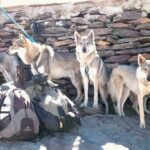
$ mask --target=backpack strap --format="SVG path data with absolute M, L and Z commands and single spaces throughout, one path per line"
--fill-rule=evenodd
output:
M 7 92 L 0 91 L 0 113 L 10 113 L 7 111 L 2 111 L 1 109 L 2 107 L 6 107 L 8 105 L 4 104 L 4 101 L 6 97 Z

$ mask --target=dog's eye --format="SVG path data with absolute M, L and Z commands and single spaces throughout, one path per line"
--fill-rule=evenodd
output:
M 147 72 L 147 68 L 144 68 L 144 71 Z

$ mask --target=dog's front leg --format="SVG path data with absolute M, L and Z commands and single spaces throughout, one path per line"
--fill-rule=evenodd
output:
M 98 89 L 99 85 L 98 84 L 98 80 L 96 78 L 94 82 L 93 81 L 94 85 L 94 99 L 93 108 L 98 108 L 99 107 L 98 104 Z
M 33 62 L 31 65 L 31 71 L 33 75 L 38 75 L 39 73 L 37 69 L 35 64 Z
M 80 69 L 82 76 L 84 87 L 84 102 L 79 106 L 83 107 L 87 107 L 88 101 L 88 78 L 85 72 L 85 67 L 81 67 Z
M 144 96 L 140 93 L 138 96 L 138 102 L 139 108 L 140 122 L 140 127 L 142 128 L 146 128 L 145 119 L 144 112 L 143 99 Z

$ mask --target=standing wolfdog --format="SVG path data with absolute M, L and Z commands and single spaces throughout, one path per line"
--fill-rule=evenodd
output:
M 124 65 L 119 65 L 118 67 L 114 68 L 111 74 L 108 86 L 109 87 L 109 91 L 111 98 L 114 103 L 114 107 L 117 111 L 120 116 L 125 115 L 123 111 L 124 104 L 128 97 L 131 91 L 137 97 L 139 108 L 140 122 L 140 126 L 141 128 L 145 128 L 146 127 L 145 123 L 144 112 L 144 108 L 146 111 L 146 103 L 144 107 L 143 102 L 144 96 L 148 95 L 150 92 L 150 60 L 146 60 L 140 53 L 138 56 L 138 67 L 137 69 L 130 66 Z
M 74 33 L 76 45 L 76 50 L 77 60 L 79 61 L 80 65 L 80 69 L 83 80 L 84 88 L 84 101 L 81 105 L 81 107 L 86 107 L 88 103 L 88 84 L 90 80 L 93 83 L 94 87 L 94 101 L 93 106 L 94 108 L 98 108 L 98 90 L 100 91 L 101 97 L 105 105 L 106 109 L 106 113 L 108 113 L 108 105 L 107 101 L 108 95 L 107 87 L 108 77 L 107 73 L 106 68 L 102 60 L 98 54 L 96 48 L 95 41 L 94 32 L 92 29 L 87 36 L 80 36 L 80 34 L 76 32 Z

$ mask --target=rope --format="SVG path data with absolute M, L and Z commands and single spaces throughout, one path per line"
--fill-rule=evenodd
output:
M 18 25 L 18 27 L 27 38 L 30 39 L 31 42 L 37 42 L 32 38 L 33 37 L 29 35 L 21 26 L 22 25 L 20 25 L 16 22 L 14 18 L 13 18 L 7 13 L 5 9 L 0 6 L 0 9 L 3 14 L 5 14 L 5 16 L 7 16 L 17 27 Z

